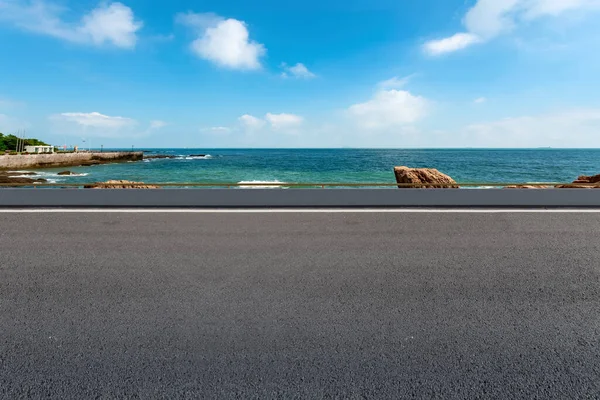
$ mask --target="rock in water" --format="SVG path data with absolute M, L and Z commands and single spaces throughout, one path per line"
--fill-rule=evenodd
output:
M 93 184 L 89 185 L 85 185 L 84 188 L 95 189 L 158 189 L 161 187 L 154 185 L 147 185 L 142 182 L 136 182 L 124 180 L 111 180 L 104 182 L 97 182 Z
M 423 184 L 413 187 L 424 188 L 459 188 L 455 181 L 449 176 L 440 172 L 436 169 L 422 168 L 411 168 L 402 166 L 394 168 L 397 184 Z M 409 188 L 414 186 L 399 186 L 399 188 Z
M 580 176 L 577 180 L 576 182 L 579 183 L 589 183 L 591 184 L 600 183 L 600 173 L 599 175 L 591 176 Z
M 74 175 L 74 173 L 70 171 L 64 171 L 60 172 L 56 175 L 63 176 L 67 176 Z
M 48 181 L 46 179 L 38 178 L 30 178 L 22 177 L 22 175 L 37 175 L 34 173 L 30 173 L 0 172 L 0 184 L 5 187 L 15 183 L 15 186 L 19 186 L 21 184 L 28 184 L 43 183 Z
M 600 175 L 593 176 L 581 176 L 571 184 L 563 185 L 559 185 L 555 188 L 584 188 L 582 189 L 591 188 L 600 188 Z

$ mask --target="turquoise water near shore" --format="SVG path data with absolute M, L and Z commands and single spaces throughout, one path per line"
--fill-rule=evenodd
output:
M 414 167 L 432 167 L 450 175 L 459 182 L 515 183 L 520 182 L 572 182 L 579 174 L 600 174 L 600 149 L 146 149 L 148 155 L 175 155 L 176 159 L 158 159 L 84 167 L 59 168 L 39 170 L 40 174 L 52 182 L 77 183 L 122 179 L 146 182 L 167 183 L 197 182 L 202 183 L 275 182 L 335 182 L 350 183 L 373 182 L 394 182 L 393 167 L 403 165 Z M 74 171 L 78 176 L 56 176 L 57 172 L 66 170 Z M 206 157 L 189 157 L 194 154 L 206 154 Z

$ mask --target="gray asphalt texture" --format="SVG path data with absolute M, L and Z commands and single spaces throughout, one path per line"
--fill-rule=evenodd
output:
M 0 214 L 0 398 L 391 398 L 600 398 L 600 214 L 84 214 Z

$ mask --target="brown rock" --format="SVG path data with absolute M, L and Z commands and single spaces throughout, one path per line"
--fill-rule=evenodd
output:
M 587 189 L 600 188 L 600 183 L 598 184 L 573 184 L 559 185 L 555 186 L 556 188 L 560 188 L 579 189 Z
M 154 185 L 147 185 L 142 182 L 136 182 L 124 180 L 110 180 L 105 182 L 98 182 L 89 185 L 85 185 L 84 188 L 97 189 L 158 189 L 161 187 Z
M 103 164 L 103 162 L 98 160 L 91 160 L 89 161 L 85 161 L 80 163 L 79 165 L 82 166 L 93 166 Z
M 600 188 L 600 175 L 596 175 L 594 176 L 579 176 L 577 180 L 576 180 L 571 184 L 561 185 L 557 185 L 556 188 L 574 188 L 583 189 L 596 188 Z
M 581 176 L 573 183 L 600 183 L 600 173 L 599 175 L 591 176 Z
M 70 171 L 64 171 L 60 172 L 56 175 L 63 176 L 67 176 L 74 175 L 74 173 Z
M 399 186 L 399 188 L 408 188 L 412 187 L 425 188 L 459 188 L 455 181 L 449 176 L 440 172 L 436 169 L 418 168 L 411 168 L 402 166 L 394 168 L 397 184 L 404 184 Z M 416 185 L 414 186 L 402 186 L 404 185 Z
M 22 175 L 35 175 L 35 173 L 20 173 L 0 172 L 0 184 L 5 187 L 15 183 L 15 186 L 19 186 L 23 184 L 28 184 L 43 183 L 48 181 L 40 178 L 35 179 L 31 178 L 22 177 Z

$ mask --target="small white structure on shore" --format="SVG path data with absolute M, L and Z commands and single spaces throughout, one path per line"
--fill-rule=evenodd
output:
M 25 146 L 25 152 L 28 153 L 54 153 L 54 146 Z

